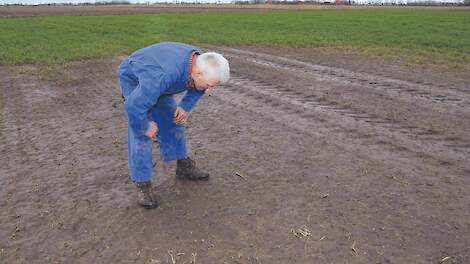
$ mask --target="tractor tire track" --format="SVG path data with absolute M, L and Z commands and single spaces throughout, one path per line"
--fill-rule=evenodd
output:
M 344 147 L 351 149 L 361 146 L 363 152 L 370 152 L 375 156 L 380 156 L 382 152 L 388 150 L 386 156 L 392 153 L 400 157 L 408 156 L 406 161 L 415 160 L 411 163 L 420 164 L 416 159 L 424 159 L 438 167 L 440 166 L 453 167 L 458 171 L 466 173 L 470 172 L 470 168 L 466 162 L 470 156 L 470 143 L 457 138 L 448 138 L 432 131 L 385 119 L 317 98 L 313 95 L 308 95 L 303 92 L 283 87 L 268 84 L 239 77 L 233 77 L 227 87 L 230 92 L 242 95 L 244 99 L 239 102 L 243 107 L 253 107 L 261 109 L 270 109 L 260 113 L 270 116 L 276 112 L 275 118 L 307 131 L 312 135 L 332 137 L 328 140 Z M 230 98 L 237 98 L 237 96 L 226 96 Z M 254 102 L 248 104 L 249 98 Z
M 409 102 L 421 101 L 425 104 L 430 102 L 434 105 L 446 108 L 451 107 L 467 111 L 470 107 L 470 96 L 468 92 L 462 91 L 448 87 L 434 87 L 431 83 L 421 84 L 370 74 L 354 72 L 344 69 L 318 65 L 284 57 L 229 48 L 222 49 L 225 55 L 232 57 L 239 57 L 251 63 L 269 67 L 312 77 L 316 80 L 333 82 L 347 85 L 362 89 L 375 90 L 394 98 Z
M 2 207 L 0 237 L 4 262 L 84 262 L 152 262 L 156 259 L 170 261 L 168 252 L 189 248 L 198 253 L 198 263 L 219 263 L 232 261 L 231 256 L 243 252 L 256 254 L 262 263 L 311 263 L 314 255 L 325 262 L 343 262 L 351 257 L 351 243 L 357 241 L 358 254 L 353 261 L 364 263 L 406 263 L 410 258 L 424 264 L 450 256 L 459 263 L 468 263 L 468 213 L 470 177 L 460 157 L 468 158 L 465 147 L 451 147 L 470 141 L 465 135 L 455 137 L 445 129 L 438 133 L 419 122 L 391 119 L 369 106 L 358 109 L 361 99 L 376 99 L 382 105 L 380 94 L 368 91 L 348 102 L 336 99 L 334 92 L 348 87 L 331 82 L 329 95 L 310 86 L 312 79 L 293 73 L 284 74 L 271 68 L 233 63 L 235 76 L 228 85 L 216 89 L 198 104 L 188 123 L 188 143 L 194 154 L 214 177 L 207 183 L 181 182 L 174 180 L 174 164 L 155 168 L 156 192 L 162 197 L 161 209 L 145 211 L 135 205 L 136 192 L 128 178 L 126 142 L 126 117 L 120 97 L 116 73 L 121 58 L 71 63 L 69 77 L 43 80 L 20 67 L 11 74 L 0 67 L 0 109 L 0 145 L 2 165 L 0 169 L 0 203 Z M 303 240 L 294 237 L 290 230 L 297 229 L 304 222 L 318 239 Z M 393 102 L 383 107 L 386 111 L 406 104 Z M 188 250 L 177 262 L 190 261 Z M 399 113 L 413 115 L 413 108 L 406 108 Z M 465 130 L 458 126 L 450 132 Z M 327 238 L 319 242 L 321 235 Z
M 68 210 L 86 210 L 97 204 L 99 199 L 105 201 L 113 200 L 114 194 L 98 195 L 100 191 L 97 182 L 102 182 L 114 176 L 108 170 L 114 168 L 116 160 L 110 158 L 105 149 L 99 147 L 100 141 L 113 141 L 113 137 L 105 139 L 101 134 L 114 129 L 111 116 L 118 112 L 109 104 L 103 103 L 103 98 L 110 100 L 117 97 L 117 91 L 109 89 L 115 78 L 101 81 L 99 75 L 87 75 L 77 83 L 69 83 L 67 89 L 63 89 L 59 84 L 40 81 L 34 74 L 19 74 L 12 77 L 6 73 L 2 80 L 0 98 L 2 102 L 2 109 L 0 129 L 0 148 L 3 152 L 0 173 L 3 184 L 0 190 L 1 203 L 4 213 L 15 220 L 5 224 L 0 233 L 0 237 L 11 239 L 4 245 L 8 251 L 19 245 L 32 249 L 40 260 L 43 251 L 54 251 L 52 244 L 43 242 L 52 239 L 60 239 L 60 232 L 73 225 L 80 226 L 84 223 L 86 217 L 67 218 L 64 214 Z M 89 171 L 93 170 L 105 176 L 100 179 L 89 173 L 80 174 L 79 171 Z M 21 235 L 32 230 L 39 230 L 33 238 Z M 90 86 L 81 85 L 89 81 Z M 34 208 L 27 211 L 23 208 Z M 94 242 L 87 239 L 88 244 Z

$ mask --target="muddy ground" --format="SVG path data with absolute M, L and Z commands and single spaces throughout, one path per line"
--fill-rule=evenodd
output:
M 163 164 L 155 146 L 155 188 L 161 199 L 161 208 L 154 210 L 144 210 L 136 205 L 136 191 L 128 177 L 126 143 L 126 123 L 117 82 L 116 69 L 122 58 L 75 62 L 61 75 L 51 79 L 40 78 L 37 66 L 0 67 L 0 206 L 0 263 L 356 263 L 470 263 L 470 73 L 462 71 L 408 66 L 401 61 L 347 54 L 326 54 L 313 49 L 241 48 L 216 47 L 231 60 L 233 78 L 228 85 L 217 88 L 203 99 L 190 116 L 187 135 L 191 154 L 200 166 L 212 173 L 210 182 L 181 182 L 174 179 L 175 164 Z

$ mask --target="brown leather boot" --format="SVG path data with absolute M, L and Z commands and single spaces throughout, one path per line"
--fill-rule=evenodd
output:
M 138 197 L 138 201 L 137 201 L 139 205 L 147 209 L 157 208 L 159 205 L 157 200 L 154 196 L 152 192 L 152 185 L 150 181 L 146 182 L 137 182 L 136 185 L 139 191 Z
M 195 161 L 191 160 L 189 157 L 186 159 L 177 161 L 176 177 L 177 179 L 188 180 L 208 180 L 209 178 L 209 173 L 204 172 L 198 168 L 196 166 Z

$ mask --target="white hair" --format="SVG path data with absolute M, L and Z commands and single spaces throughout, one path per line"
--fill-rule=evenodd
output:
M 197 57 L 195 65 L 199 71 L 201 71 L 204 80 L 208 81 L 213 80 L 218 81 L 222 84 L 227 82 L 230 77 L 230 70 L 228 61 L 221 54 L 213 52 L 209 52 L 201 54 Z

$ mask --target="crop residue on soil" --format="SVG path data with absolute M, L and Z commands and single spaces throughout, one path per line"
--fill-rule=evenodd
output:
M 128 176 L 126 150 L 126 120 L 119 94 L 116 71 L 121 58 L 76 62 L 70 68 L 71 79 L 65 82 L 48 81 L 31 74 L 33 66 L 0 67 L 0 99 L 2 110 L 0 114 L 0 205 L 0 262 L 11 263 L 128 263 L 470 263 L 470 189 L 470 132 L 470 112 L 469 75 L 416 69 L 377 59 L 318 54 L 307 50 L 245 49 L 217 47 L 232 61 L 233 77 L 229 84 L 216 89 L 201 101 L 190 117 L 187 136 L 191 153 L 201 167 L 211 172 L 211 180 L 205 183 L 179 182 L 174 179 L 174 164 L 163 164 L 155 147 L 155 183 L 162 205 L 158 210 L 144 210 L 135 205 L 136 192 Z

